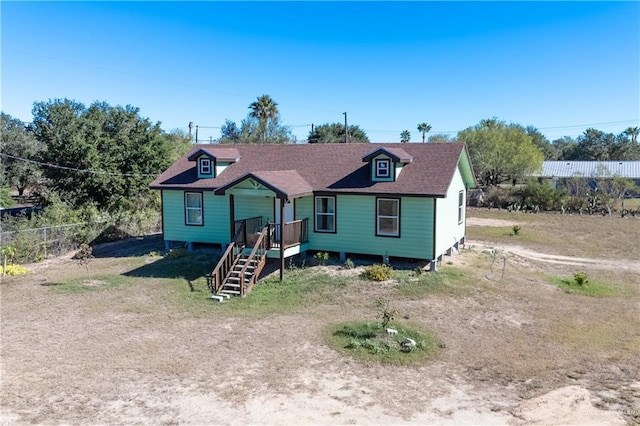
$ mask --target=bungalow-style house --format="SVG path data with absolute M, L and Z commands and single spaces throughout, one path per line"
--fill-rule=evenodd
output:
M 282 272 L 285 258 L 308 251 L 338 252 L 343 260 L 350 253 L 429 260 L 433 268 L 446 252 L 464 243 L 466 190 L 476 184 L 466 145 L 461 143 L 411 144 L 390 143 L 386 144 L 270 144 L 196 145 L 151 183 L 151 188 L 161 191 L 163 232 L 167 250 L 177 242 L 190 246 L 195 243 L 219 244 L 227 250 L 209 278 L 211 290 L 215 293 L 245 295 L 252 285 L 267 257 L 279 258 Z

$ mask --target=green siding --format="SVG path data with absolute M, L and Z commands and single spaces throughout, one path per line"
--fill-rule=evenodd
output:
M 382 255 L 386 253 L 390 256 L 426 259 L 430 260 L 432 254 L 433 202 L 431 198 L 406 197 L 401 198 L 400 227 L 401 238 L 375 236 L 376 225 L 375 220 L 375 196 L 345 195 L 336 195 L 336 233 L 314 233 L 313 197 L 306 197 L 296 200 L 296 218 L 300 219 L 306 217 L 310 218 L 309 229 L 309 249 L 377 255 Z
M 393 160 L 389 156 L 382 154 L 380 154 L 371 159 L 369 163 L 370 167 L 370 177 L 373 182 L 394 182 L 396 175 L 395 168 L 395 164 Z M 376 177 L 376 159 L 388 159 L 390 162 L 390 176 L 387 178 L 380 178 Z
M 262 196 L 256 196 L 236 195 L 234 196 L 235 216 L 235 220 L 239 220 L 259 216 L 263 218 L 264 225 L 267 220 L 274 221 L 274 209 L 273 192 L 268 191 L 271 195 L 270 197 Z
M 163 190 L 163 208 L 164 240 L 177 241 L 211 243 L 218 243 L 223 244 L 229 242 L 229 196 L 216 196 L 211 192 L 203 192 L 203 206 L 204 226 L 189 226 L 185 225 L 184 190 Z
M 436 225 L 438 230 L 436 238 L 436 251 L 435 256 L 436 258 L 444 253 L 458 241 L 460 241 L 465 235 L 465 220 L 466 212 L 463 206 L 463 216 L 461 225 L 458 221 L 458 203 L 459 191 L 464 191 L 464 201 L 466 197 L 465 185 L 460 170 L 456 169 L 455 173 L 448 189 L 446 198 L 441 198 L 436 200 Z
M 199 179 L 213 178 L 214 177 L 214 160 L 204 156 L 200 156 L 197 160 L 197 164 L 196 169 L 197 167 L 197 175 Z M 204 157 L 210 161 L 210 173 L 201 173 L 201 169 L 200 164 L 203 159 L 203 157 Z

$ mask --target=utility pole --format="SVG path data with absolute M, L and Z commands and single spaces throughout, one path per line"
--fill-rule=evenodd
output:
M 347 112 L 344 112 L 345 120 L 345 143 L 348 143 L 349 136 L 348 135 L 348 131 L 347 116 Z
M 198 141 L 198 125 L 196 125 L 195 138 L 195 142 L 197 145 Z
M 193 122 L 189 122 L 188 129 L 189 127 L 188 137 L 190 142 L 192 139 L 192 132 Z

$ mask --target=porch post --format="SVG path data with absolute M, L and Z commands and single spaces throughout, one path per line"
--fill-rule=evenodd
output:
M 234 196 L 233 194 L 229 194 L 230 214 L 230 238 L 232 241 L 235 234 L 235 213 Z
M 285 199 L 280 197 L 280 282 L 284 281 L 283 280 L 285 262 L 284 257 L 284 241 L 285 233 L 284 235 L 285 230 L 284 226 L 285 222 Z

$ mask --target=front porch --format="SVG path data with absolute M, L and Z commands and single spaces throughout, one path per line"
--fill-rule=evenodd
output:
M 309 219 L 307 218 L 286 222 L 284 224 L 284 232 L 281 232 L 282 225 L 278 223 L 266 222 L 262 215 L 234 221 L 234 241 L 236 246 L 249 251 L 254 248 L 262 232 L 266 229 L 265 240 L 264 245 L 267 251 L 266 255 L 270 258 L 279 258 L 282 252 L 285 258 L 304 252 L 308 246 L 308 234 Z

